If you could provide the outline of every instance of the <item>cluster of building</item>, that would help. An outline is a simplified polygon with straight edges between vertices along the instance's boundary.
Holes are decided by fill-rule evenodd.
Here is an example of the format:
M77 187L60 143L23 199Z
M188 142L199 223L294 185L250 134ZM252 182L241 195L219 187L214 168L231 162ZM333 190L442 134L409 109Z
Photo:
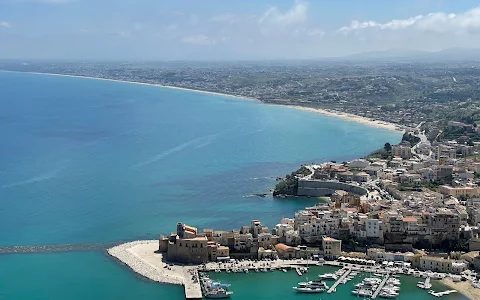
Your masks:
M333 259L358 253L358 258L374 261L396 261L407 262L420 269L459 273L470 265L480 264L480 257L455 252L448 255L428 254L418 249L438 249L455 248L460 243L469 244L463 252L480 250L480 189L479 185L480 161L465 157L478 151L477 147L451 143L432 145L422 139L421 143L412 148L404 144L392 146L392 159L359 159L338 164L332 163L305 166L311 171L310 175L298 175L298 196L327 196L331 200L296 212L293 218L284 218L270 230L254 219L249 226L242 226L239 230L217 231L206 229L200 233L194 228L181 223L177 223L177 231L159 240L159 251L166 253L166 260L184 263L199 263L237 258L262 259L267 258L318 258Z
M295 240L288 240L290 246L284 243L287 239L285 233L280 232L281 236L278 236L275 229L271 232L257 220L251 220L251 226L242 226L240 230L224 231L215 231L211 229L204 229L203 232L198 232L197 228L181 223L177 223L177 230L169 236L162 236L159 240L159 252L164 253L167 261L189 264L199 264L211 261L226 261L234 258L241 259L272 259L317 258L324 255L318 247L312 247L302 246L298 235L294 234ZM325 236L322 241L327 256L336 257L341 251L341 241Z

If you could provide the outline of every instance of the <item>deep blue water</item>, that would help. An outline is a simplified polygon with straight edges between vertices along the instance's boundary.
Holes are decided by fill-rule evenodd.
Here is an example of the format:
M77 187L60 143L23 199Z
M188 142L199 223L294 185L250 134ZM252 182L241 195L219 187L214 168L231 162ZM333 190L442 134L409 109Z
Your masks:
M385 142L398 143L402 135L398 133L290 108L264 105L259 102L149 86L88 79L29 74L0 72L0 246L66 243L82 243L155 238L174 229L177 220L202 228L234 229L257 219L270 226L276 224L282 216L293 216L295 211L313 203L313 199L281 199L250 197L254 193L266 192L276 184L272 177L283 176L303 163L354 159L382 146ZM9 271L0 273L0 295L26 295L37 290L37 299L59 299L62 295L53 291L60 286L87 289L91 285L94 290L100 279L106 281L98 295L101 299L110 292L118 298L132 298L121 290L111 292L116 284L137 289L148 286L144 299L160 294L164 287L144 282L126 270L118 271L114 261L99 253L70 253L66 254L11 255L0 256L0 269ZM23 270L41 276L45 269L59 275L46 286L43 281L29 280L22 293L12 283L8 273L18 274ZM77 297L64 295L68 299L91 298L85 291ZM76 276L62 276L63 267L75 272ZM83 284L74 283L77 277Z

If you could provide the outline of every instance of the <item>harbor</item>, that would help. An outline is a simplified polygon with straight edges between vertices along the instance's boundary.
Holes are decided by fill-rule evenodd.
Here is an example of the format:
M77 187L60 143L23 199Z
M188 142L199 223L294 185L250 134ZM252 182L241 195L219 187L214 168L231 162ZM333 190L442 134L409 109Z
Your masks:
M109 254L127 265L135 272L153 281L183 286L186 299L201 299L206 291L202 287L201 277L207 274L210 280L223 284L227 282L233 284L224 291L236 299L242 299L245 285L261 282L266 285L271 284L273 289L269 292L274 294L282 292L278 297L285 299L295 298L298 292L291 288L300 283L322 280L329 289L315 291L322 293L322 298L339 297L346 300L358 296L351 293L365 278L376 277L380 284L371 294L371 298L382 295L381 290L388 284L388 280L397 279L388 275L391 270L382 269L378 266L366 266L351 264L346 265L337 261L320 262L311 260L266 260L252 261L248 260L238 261L233 260L220 263L209 263L197 266L170 264L164 261L161 253L156 252L158 245L158 241L152 240L150 241L137 241L119 245L108 250ZM405 299L420 299L424 297L467 300L461 293L446 292L453 289L445 287L439 280L430 280L427 272L421 272L417 278L409 275L396 275L402 283L402 289L395 298L400 300ZM431 285L432 293L417 286L423 279ZM320 277L326 275L329 279ZM329 281L333 282L331 287Z

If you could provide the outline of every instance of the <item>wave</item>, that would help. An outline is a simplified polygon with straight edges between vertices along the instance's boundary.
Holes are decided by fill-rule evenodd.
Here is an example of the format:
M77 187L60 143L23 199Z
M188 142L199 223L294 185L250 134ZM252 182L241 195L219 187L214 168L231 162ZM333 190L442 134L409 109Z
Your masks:
M235 128L230 129L214 134L194 139L176 146L170 149L164 151L156 155L150 159L143 162L137 164L132 167L137 168L145 166L158 161L170 155L180 151L190 146L197 149L204 147L210 144L219 137L224 134L232 130L237 127L233 127Z
M257 129L247 132L240 134L240 136L245 136L257 133L265 130L265 128L260 128L258 129Z
M58 168L42 174L25 180L8 184L1 185L0 187L1 189L8 188L16 187L40 182L54 178L58 175L59 172L66 168L65 164L64 166Z

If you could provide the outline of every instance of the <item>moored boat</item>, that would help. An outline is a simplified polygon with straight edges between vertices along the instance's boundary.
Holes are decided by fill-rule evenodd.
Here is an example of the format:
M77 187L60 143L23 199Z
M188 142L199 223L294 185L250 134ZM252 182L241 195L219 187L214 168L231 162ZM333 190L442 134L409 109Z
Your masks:
M300 293L320 293L326 291L326 289L321 287L293 287L294 290Z
M339 277L335 274L331 273L327 273L325 274L319 275L319 278L323 279L332 280L337 280L338 278Z
M230 296L234 293L232 292L227 291L224 289L218 288L220 289L215 289L208 291L205 295L206 298L219 299L230 298Z

